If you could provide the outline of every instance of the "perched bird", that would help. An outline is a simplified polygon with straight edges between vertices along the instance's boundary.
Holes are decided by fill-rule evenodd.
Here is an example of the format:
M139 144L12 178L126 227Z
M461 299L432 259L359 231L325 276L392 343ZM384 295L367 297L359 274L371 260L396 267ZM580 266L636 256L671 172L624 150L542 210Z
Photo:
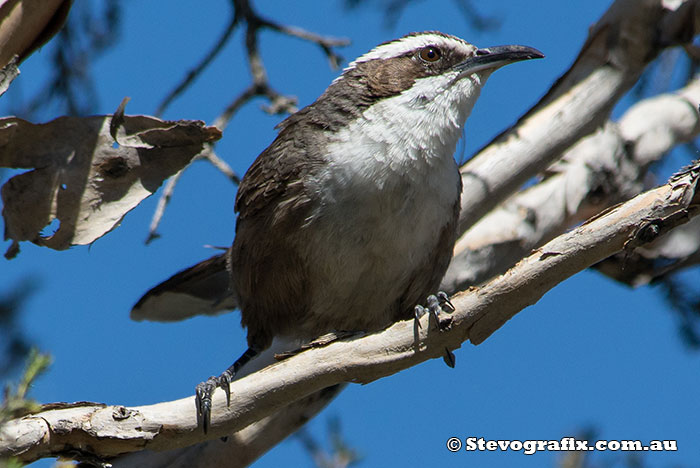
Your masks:
M162 320L176 319L238 306L247 332L248 350L221 376L211 378L197 387L198 414L206 431L210 418L212 392L220 385L228 393L229 382L244 364L274 343L303 343L331 331L378 331L396 321L414 317L415 307L436 292L452 255L460 206L461 178L453 156L464 125L488 77L497 68L518 61L544 57L537 49L516 45L480 48L451 35L431 31L411 34L380 45L353 61L316 101L281 122L277 138L257 158L243 178L236 197L237 225L233 246L225 253L184 271L147 293L134 308L132 317Z

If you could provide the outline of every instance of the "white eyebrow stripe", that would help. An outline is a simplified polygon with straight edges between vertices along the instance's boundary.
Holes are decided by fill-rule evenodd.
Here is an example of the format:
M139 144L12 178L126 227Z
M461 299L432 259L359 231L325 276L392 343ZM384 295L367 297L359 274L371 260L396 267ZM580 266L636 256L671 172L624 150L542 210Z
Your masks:
M403 55L414 50L431 45L440 46L445 48L464 47L465 54L469 54L476 50L475 46L457 37L431 33L422 33L417 35L405 36L401 38L378 46L353 61L344 69L340 75L333 80L332 84L341 80L345 73L355 68L357 64L377 59L386 59Z
M414 50L431 45L447 47L453 47L458 44L464 45L467 50L471 46L457 38L447 37L436 34L419 34L421 35L409 36L378 46L349 64L348 69L354 68L359 63L377 59L386 59L403 55Z

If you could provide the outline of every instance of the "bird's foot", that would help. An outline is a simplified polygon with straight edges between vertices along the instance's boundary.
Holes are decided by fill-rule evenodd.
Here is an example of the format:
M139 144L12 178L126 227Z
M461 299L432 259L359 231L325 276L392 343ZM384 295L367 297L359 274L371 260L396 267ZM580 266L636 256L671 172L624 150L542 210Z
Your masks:
M260 348L251 346L225 371L218 377L210 377L208 380L197 385L196 390L196 405L198 422L202 425L204 433L207 433L211 422L212 398L214 392L218 387L225 391L227 406L230 406L231 396L230 385L234 377L242 367L260 353Z
M450 327L452 319L448 314L454 312L455 308L450 301L446 293L441 291L434 295L430 295L427 299L427 308L421 305L416 305L414 310L415 320L420 329L420 318L428 312L434 319L438 330L443 331ZM454 368L456 363L456 358L452 351L445 347L445 354L442 356L444 361L449 367Z
M227 406L230 405L230 384L233 377L228 370L217 377L213 376L196 386L196 399L197 417L199 422L202 426L204 433L207 433L211 422L212 396L216 388L222 388L226 394Z
M450 325L452 321L451 317L447 314L454 312L455 309L449 298L445 292L440 291L435 295L429 295L426 302L427 307L420 305L416 305L414 309L414 315L419 328L421 327L419 319L428 312L435 320L435 323L439 330L446 330Z

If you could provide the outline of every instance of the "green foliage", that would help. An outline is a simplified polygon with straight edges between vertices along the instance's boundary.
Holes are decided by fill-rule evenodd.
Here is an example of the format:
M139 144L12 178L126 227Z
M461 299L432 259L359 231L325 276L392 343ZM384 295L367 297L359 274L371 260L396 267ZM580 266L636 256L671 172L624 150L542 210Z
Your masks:
M47 370L51 363L52 359L49 354L40 353L37 349L33 348L29 354L25 370L13 390L11 383L5 386L2 405L0 405L0 424L5 421L23 416L40 410L40 404L34 400L27 398L27 394L31 385L34 381L38 377Z

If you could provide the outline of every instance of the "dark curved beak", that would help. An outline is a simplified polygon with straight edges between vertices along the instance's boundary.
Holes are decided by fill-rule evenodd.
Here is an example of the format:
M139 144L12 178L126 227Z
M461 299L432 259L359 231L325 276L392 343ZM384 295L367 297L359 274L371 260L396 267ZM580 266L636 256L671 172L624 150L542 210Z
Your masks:
M508 45L485 48L476 50L475 55L456 65L454 69L460 72L460 77L484 70L491 69L495 69L515 62L532 59L544 58L544 54L532 47L517 45Z

